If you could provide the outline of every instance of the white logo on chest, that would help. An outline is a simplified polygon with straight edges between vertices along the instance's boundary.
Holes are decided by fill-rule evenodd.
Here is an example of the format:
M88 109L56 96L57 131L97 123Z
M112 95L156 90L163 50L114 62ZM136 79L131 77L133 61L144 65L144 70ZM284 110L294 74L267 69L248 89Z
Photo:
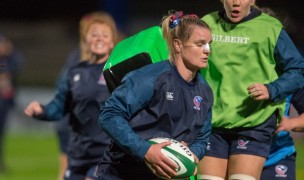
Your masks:
M166 96L167 100L171 100L171 102L174 98L173 96L173 92L166 92Z
M80 80L80 74L75 74L73 78L73 79L75 82Z

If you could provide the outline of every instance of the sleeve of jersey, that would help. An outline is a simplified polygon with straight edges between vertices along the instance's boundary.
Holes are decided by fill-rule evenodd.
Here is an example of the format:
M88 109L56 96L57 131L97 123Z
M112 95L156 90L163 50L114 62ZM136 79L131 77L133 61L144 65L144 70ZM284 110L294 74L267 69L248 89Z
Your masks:
M290 94L291 94L304 85L304 60L302 56L286 32L286 31L282 30L279 36L275 49L275 56L276 62L280 70L282 71L282 75L276 80L266 85L270 93L270 99L275 102L281 101L285 98Z
M212 119L211 108L208 113L207 118L205 122L203 127L202 128L200 133L196 138L193 144L189 147L192 152L196 155L199 160L201 160L204 156L206 152L206 147L208 143L209 139L209 136L211 132L212 127L211 120Z
M44 107L44 119L50 121L60 120L63 118L66 100L67 99L68 85L68 78L66 73L63 74L63 75L58 82L58 83L55 95L53 99L46 105Z
M136 74L137 78L133 78L129 76L123 79L122 84L114 90L110 98L106 101L105 105L102 109L99 118L99 124L103 129L114 141L118 145L132 155L143 159L150 146L148 142L137 135L129 125L128 122L132 117L133 115L141 110L147 105L151 98L153 92L153 88L154 84L152 79L142 78L137 77L143 77L139 74Z
M295 92L293 95L291 102L296 110L298 114L300 114L304 113L304 87L302 87L302 88Z

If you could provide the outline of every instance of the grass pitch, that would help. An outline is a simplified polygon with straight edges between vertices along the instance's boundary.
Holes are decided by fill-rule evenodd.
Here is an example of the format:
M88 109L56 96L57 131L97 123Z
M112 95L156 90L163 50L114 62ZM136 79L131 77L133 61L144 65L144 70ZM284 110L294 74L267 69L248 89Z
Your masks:
M7 169L4 173L0 173L0 180L56 180L58 173L58 165L59 163L58 158L59 154L59 150L57 142L57 138L55 134L45 133L41 133L41 131L38 133L29 132L15 133L8 133L6 137L5 145L5 161L7 165ZM297 179L304 179L304 138L296 138L295 140L298 153L297 154Z
M41 133L16 133L7 135L5 141L5 153L6 171L0 174L0 180L56 180L57 178L59 160L58 162L59 153L57 141L57 137L53 134L45 134Z

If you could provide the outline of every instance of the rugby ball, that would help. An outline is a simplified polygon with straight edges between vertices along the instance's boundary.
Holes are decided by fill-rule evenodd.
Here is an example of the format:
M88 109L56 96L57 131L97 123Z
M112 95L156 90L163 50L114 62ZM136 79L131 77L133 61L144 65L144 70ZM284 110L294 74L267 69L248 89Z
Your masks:
M157 137L159 138L153 138L148 141L151 144L158 144L164 142L170 141L172 143L169 145L164 147L161 151L164 155L170 159L179 166L176 170L177 174L177 176L170 178L173 179L184 179L188 178L193 175L194 172L196 167L196 163L193 155L188 147L184 145L180 142L170 138ZM146 161L147 166L151 169L150 165Z

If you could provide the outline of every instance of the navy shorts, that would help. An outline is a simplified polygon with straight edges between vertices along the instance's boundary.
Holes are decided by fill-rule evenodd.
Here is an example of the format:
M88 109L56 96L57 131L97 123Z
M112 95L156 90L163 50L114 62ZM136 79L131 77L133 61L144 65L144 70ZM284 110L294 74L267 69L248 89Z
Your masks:
M133 157L127 154L116 145L112 145L110 149L110 151L106 151L103 156L102 160L99 164L97 170L98 180L160 180L160 178L159 178L153 174L143 161Z
M264 167L261 176L261 180L295 180L296 178L296 169L295 154L286 157L275 164L270 166Z
M276 129L277 115L273 114L267 121L260 125L252 128L225 129L219 128L214 128L209 138L209 142L207 146L206 156L210 156L219 158L228 159L230 155L245 154L259 156L267 158L268 157L272 141L271 141L275 127Z

